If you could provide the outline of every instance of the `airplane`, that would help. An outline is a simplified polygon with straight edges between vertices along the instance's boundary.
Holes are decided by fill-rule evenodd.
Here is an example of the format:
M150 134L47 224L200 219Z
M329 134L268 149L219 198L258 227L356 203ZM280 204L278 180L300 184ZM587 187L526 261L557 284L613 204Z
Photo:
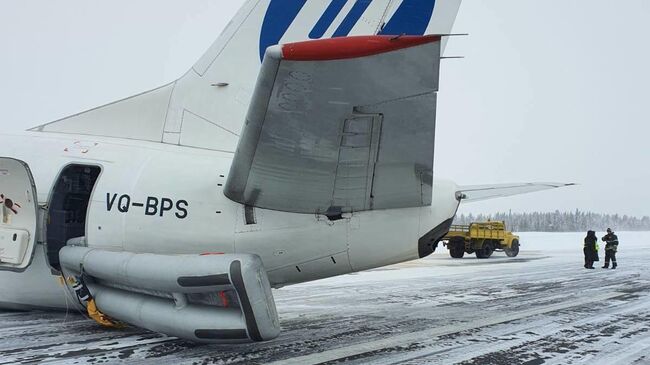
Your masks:
M523 183L465 186L434 178L433 164L437 98L441 57L462 1L458 0L247 0L217 40L186 74L167 85L18 133L0 135L0 307L19 310L79 308L106 327L122 323L197 342L236 343L272 340L281 334L272 289L423 258L431 254L448 230L461 203L567 186L561 183Z

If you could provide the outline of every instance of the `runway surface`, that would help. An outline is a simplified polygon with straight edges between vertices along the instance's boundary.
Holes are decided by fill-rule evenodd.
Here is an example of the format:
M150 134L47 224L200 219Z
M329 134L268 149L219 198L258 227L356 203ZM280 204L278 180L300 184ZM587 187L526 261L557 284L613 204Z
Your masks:
M618 270L587 270L582 267L582 233L522 233L522 253L516 258L508 258L501 252L487 260L478 260L472 255L460 260L451 259L442 246L429 258L376 270L293 286L274 291L283 331L279 338L269 343L221 346L195 344L135 329L106 330L76 313L0 312L0 364L92 364L113 363L146 364L368 364L608 364L650 364L650 232L618 232L620 242Z

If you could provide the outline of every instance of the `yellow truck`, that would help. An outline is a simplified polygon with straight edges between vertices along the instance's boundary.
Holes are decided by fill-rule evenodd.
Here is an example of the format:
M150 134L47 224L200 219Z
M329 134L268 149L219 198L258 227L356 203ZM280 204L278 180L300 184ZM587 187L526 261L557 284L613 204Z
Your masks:
M490 221L486 222L475 222L468 225L452 225L450 231L443 239L443 243L447 247L452 258L463 258L465 253L471 254L475 253L477 258L482 259L488 258L492 255L494 251L504 251L508 257L516 257L519 252L519 236L515 235L511 232L506 230L505 222L501 221Z

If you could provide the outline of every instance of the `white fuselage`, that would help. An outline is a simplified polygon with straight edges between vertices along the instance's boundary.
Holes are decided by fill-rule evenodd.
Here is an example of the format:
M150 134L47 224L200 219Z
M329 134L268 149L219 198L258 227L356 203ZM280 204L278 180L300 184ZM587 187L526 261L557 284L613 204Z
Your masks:
M99 137L52 134L34 132L17 135L1 135L0 156L18 159L28 163L34 177L40 205L46 206L51 199L52 189L62 170L72 164L99 166L101 172L96 182L88 208L85 231L86 244L90 247L119 251L168 254L245 253L256 254L262 259L271 283L275 287L339 275L419 258L418 239L442 222L454 216L458 203L454 197L456 187L454 183L435 181L433 205L416 208L369 211L344 214L343 219L331 220L322 215L289 213L254 208L252 221L246 222L244 206L230 200L222 193L233 157L232 153L147 142ZM36 272L49 274L50 278L39 276L38 281L57 282L43 262L41 247L37 247L34 261L31 268L23 274L0 272L0 281L10 275L25 275ZM0 303L13 302L6 292L0 295Z

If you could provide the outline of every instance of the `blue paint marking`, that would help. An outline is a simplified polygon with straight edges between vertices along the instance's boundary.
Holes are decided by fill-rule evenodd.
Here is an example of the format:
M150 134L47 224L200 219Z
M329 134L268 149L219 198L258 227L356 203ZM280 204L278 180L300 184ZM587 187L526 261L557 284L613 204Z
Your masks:
M388 23L383 28L379 34L388 35L423 35L432 17L435 4L435 0L404 0Z
M278 44L305 4L308 0L272 0L270 3L262 25L259 48L260 54L260 60L263 60L264 54L268 47Z
M278 44L307 2L307 0L271 0L261 28L259 51L261 60L263 60L264 54L268 47ZM393 16L378 34L387 35L423 35L432 17L436 0L403 0ZM331 0L331 2L319 19L309 34L309 38L314 39L322 38L324 34L344 8L348 0ZM373 0L355 0L354 4L349 12L335 31L332 37L343 37L348 36L353 28L359 21Z
M330 4L325 11L310 33L309 36L310 39L318 39L322 38L322 37L346 4L348 0L332 0Z
M356 1L352 8L341 24L334 33L332 37L344 37L348 35L359 20L370 4L373 0L356 0Z

